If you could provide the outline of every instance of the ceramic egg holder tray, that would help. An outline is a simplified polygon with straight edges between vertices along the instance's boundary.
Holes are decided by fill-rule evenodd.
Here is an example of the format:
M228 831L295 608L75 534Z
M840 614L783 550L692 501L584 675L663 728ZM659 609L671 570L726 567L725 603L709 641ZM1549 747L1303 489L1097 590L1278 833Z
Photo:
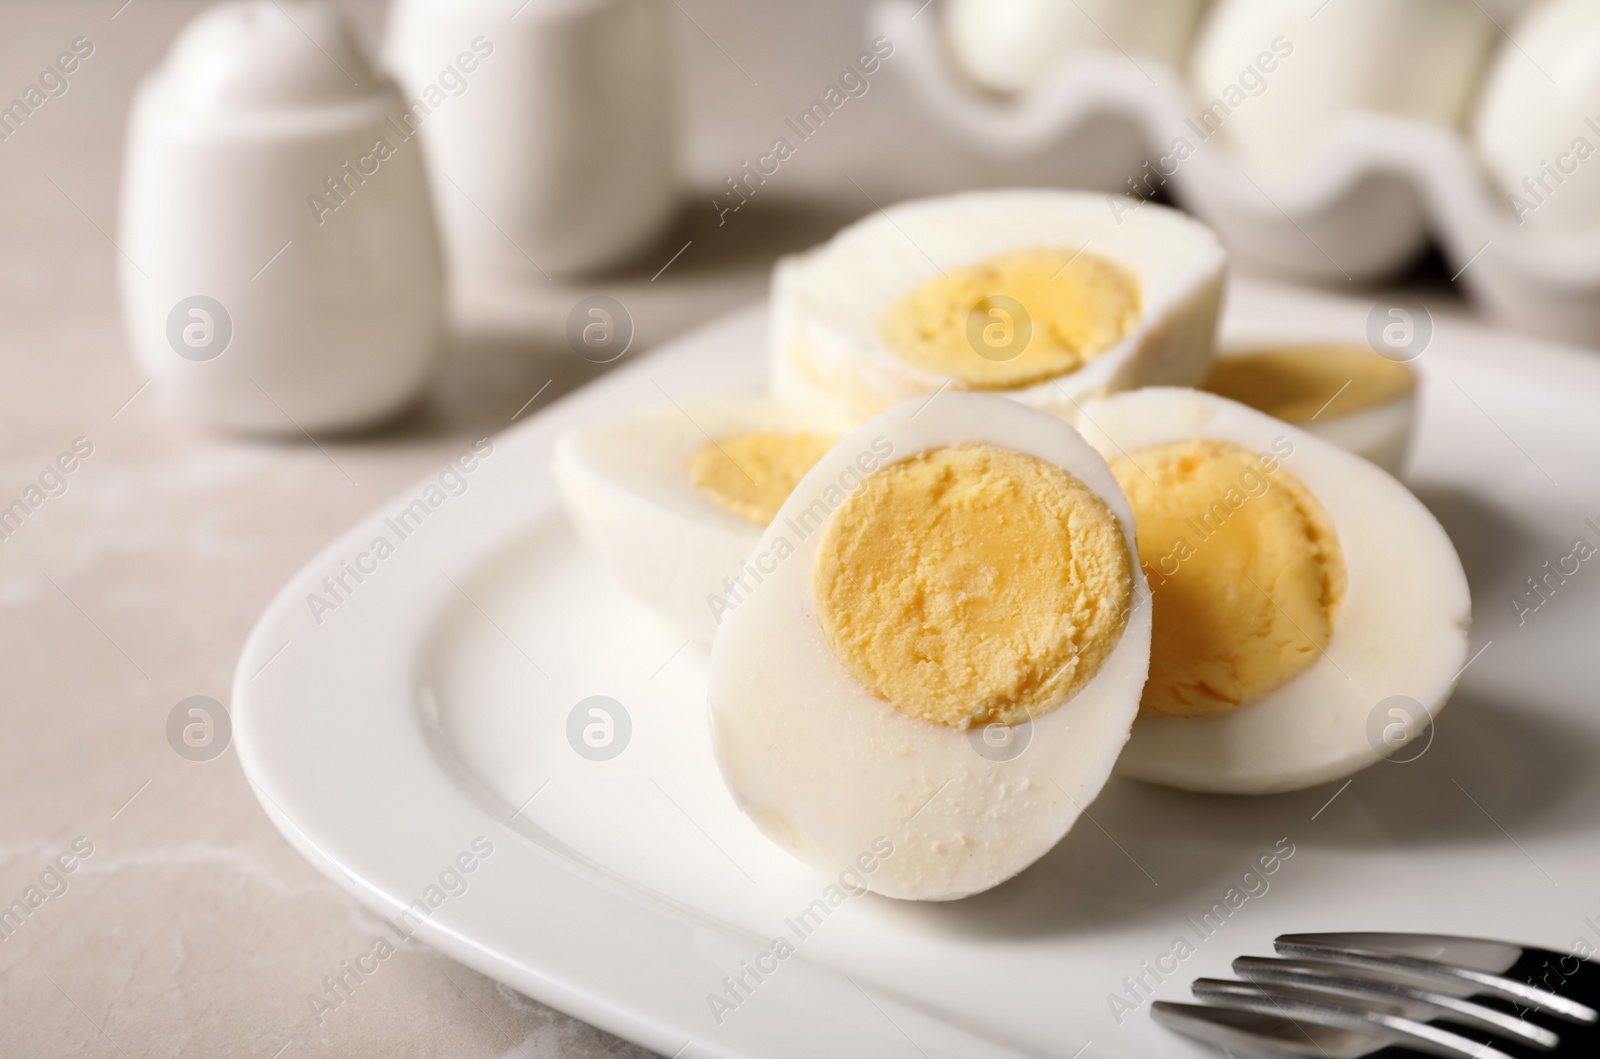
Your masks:
M1084 50L1067 57L1042 83L1015 98L990 97L971 85L948 60L935 11L919 11L920 0L880 0L871 13L871 32L895 42L894 75L909 80L936 116L987 152L1021 159L1070 140L1076 149L1122 153L1145 198L1158 188L1214 227L1236 260L1257 270L1319 282L1372 283L1396 273L1436 239L1455 279L1497 320L1513 328L1586 345L1600 345L1600 233L1584 236L1545 233L1520 226L1476 160L1471 144L1457 131L1423 121L1357 111L1344 116L1314 153L1292 169L1254 171L1226 141L1226 122L1207 138L1198 103L1177 71L1155 60ZM1132 126L1144 151L1132 153L1102 120L1108 115Z

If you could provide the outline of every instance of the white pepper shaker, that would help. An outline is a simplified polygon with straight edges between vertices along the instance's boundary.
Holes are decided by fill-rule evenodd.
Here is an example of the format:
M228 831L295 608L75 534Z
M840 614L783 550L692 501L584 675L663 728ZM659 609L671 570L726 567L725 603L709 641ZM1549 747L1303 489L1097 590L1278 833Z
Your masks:
M124 313L131 343L142 368L194 415L213 426L245 432L293 435L356 428L387 417L417 398L436 362L442 323L442 269L421 147L393 122L403 103L392 81L373 70L336 14L325 5L294 0L239 0L210 8L183 28L163 64L147 75L136 95L130 119L120 222Z
M393 0L386 29L384 58L406 91L408 114L428 147L430 172L447 255L457 284L505 276L535 279L585 273L623 260L661 233L678 206L674 92L664 0Z

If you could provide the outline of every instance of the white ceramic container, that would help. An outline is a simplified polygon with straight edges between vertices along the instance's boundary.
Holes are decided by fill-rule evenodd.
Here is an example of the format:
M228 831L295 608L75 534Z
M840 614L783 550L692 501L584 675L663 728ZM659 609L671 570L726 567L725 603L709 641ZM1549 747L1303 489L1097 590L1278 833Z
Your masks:
M923 0L877 0L869 19L869 32L896 41L891 77L901 78L934 118L977 150L1008 158L1029 158L1068 142L1080 156L1123 157L1130 132L1144 142L1142 166L1136 153L1123 191L1143 198L1162 190L1217 231L1235 263L1273 276L1342 284L1377 282L1411 263L1434 238L1452 276L1502 325L1571 342L1600 346L1600 240L1592 230L1551 231L1531 220L1520 227L1501 190L1489 181L1471 144L1461 132L1432 119L1363 110L1343 112L1302 159L1287 166L1259 165L1226 134L1237 127L1231 116L1220 135L1203 136L1190 83L1174 69L1150 60L1134 65L1118 54L1085 49L1072 55L1055 74L1027 92L1004 101L975 91L952 63L936 23L915 15ZM1505 25L1521 0L1459 0L1469 8L1477 1ZM1123 216L1131 203L1109 196L1107 209ZM1270 100L1271 87L1233 116ZM1316 26L1344 3L1331 0Z
M539 279L589 272L625 259L658 235L674 213L678 199L674 94L668 51L669 28L662 0L395 0L390 9L383 52L387 63L406 90L409 123L418 129L426 145L448 258L457 284L506 275Z
M442 271L420 146L390 121L402 102L392 82L372 69L332 10L319 3L249 0L213 6L182 29L166 59L140 84L130 118L120 220L122 298L130 343L141 367L190 412L211 425L245 432L289 434L352 429L385 418L416 398L435 365L442 315Z

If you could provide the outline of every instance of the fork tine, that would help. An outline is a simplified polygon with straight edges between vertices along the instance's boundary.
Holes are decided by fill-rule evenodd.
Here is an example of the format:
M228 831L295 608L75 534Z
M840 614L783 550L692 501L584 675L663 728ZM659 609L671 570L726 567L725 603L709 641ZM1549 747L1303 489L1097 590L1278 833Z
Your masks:
M1234 960L1233 971L1251 982L1324 992L1360 1002L1406 1006L1416 1011L1417 1021L1445 1018L1515 1039L1531 1046L1550 1051L1561 1042L1555 1033L1503 1011L1459 997L1419 988L1401 976L1385 975L1373 969L1341 964L1245 956Z
M1179 1034L1222 1049L1230 1056L1270 1059L1362 1059L1385 1047L1385 1043L1367 1035L1311 1024L1298 1024L1284 1017L1220 1006L1155 1001L1150 1015L1154 1021Z
M1600 1015L1593 1006L1507 975L1527 963L1530 955L1560 956L1556 954L1495 941L1442 935L1360 932L1281 935L1274 942L1278 954L1309 960L1347 964L1393 973L1398 973L1433 984L1468 983L1479 992L1508 1000L1520 1006L1548 1012L1578 1024L1595 1025Z
M1153 1021L1192 1040L1201 1041L1240 1059L1363 1059L1385 1053L1395 1041L1362 1031L1292 1019L1284 1014L1215 1005L1190 1005L1159 999L1149 1008ZM1429 1053L1456 1059L1466 1056L1502 1056L1477 1045L1475 1053L1445 1048L1429 1048Z
M1513 1059L1507 1053L1487 1043L1421 1022L1397 1010L1383 1011L1368 1007L1349 1007L1333 1002L1327 996L1283 987L1200 978L1193 985L1194 994L1212 1003L1287 1020L1304 1031L1310 1025L1362 1035L1374 1043L1393 1043L1454 1059Z

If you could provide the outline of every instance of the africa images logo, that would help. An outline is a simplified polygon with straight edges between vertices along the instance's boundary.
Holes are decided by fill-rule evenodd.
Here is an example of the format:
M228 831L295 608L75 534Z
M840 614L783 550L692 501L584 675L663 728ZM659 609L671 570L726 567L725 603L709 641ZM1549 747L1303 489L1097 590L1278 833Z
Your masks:
M171 348L182 358L196 362L204 362L214 359L224 353L230 344L233 333L232 320L225 307L216 299L202 295L194 295L178 302L169 313L166 324L166 337Z
M320 592L307 593L306 602L315 624L320 625L354 595L366 579L379 571L383 562L396 553L400 545L421 530L427 519L452 498L462 496L470 487L470 477L494 452L493 442L486 436L476 441L453 460L407 504L382 521L387 532L376 534L368 546L351 557L340 559L336 570L323 578Z

